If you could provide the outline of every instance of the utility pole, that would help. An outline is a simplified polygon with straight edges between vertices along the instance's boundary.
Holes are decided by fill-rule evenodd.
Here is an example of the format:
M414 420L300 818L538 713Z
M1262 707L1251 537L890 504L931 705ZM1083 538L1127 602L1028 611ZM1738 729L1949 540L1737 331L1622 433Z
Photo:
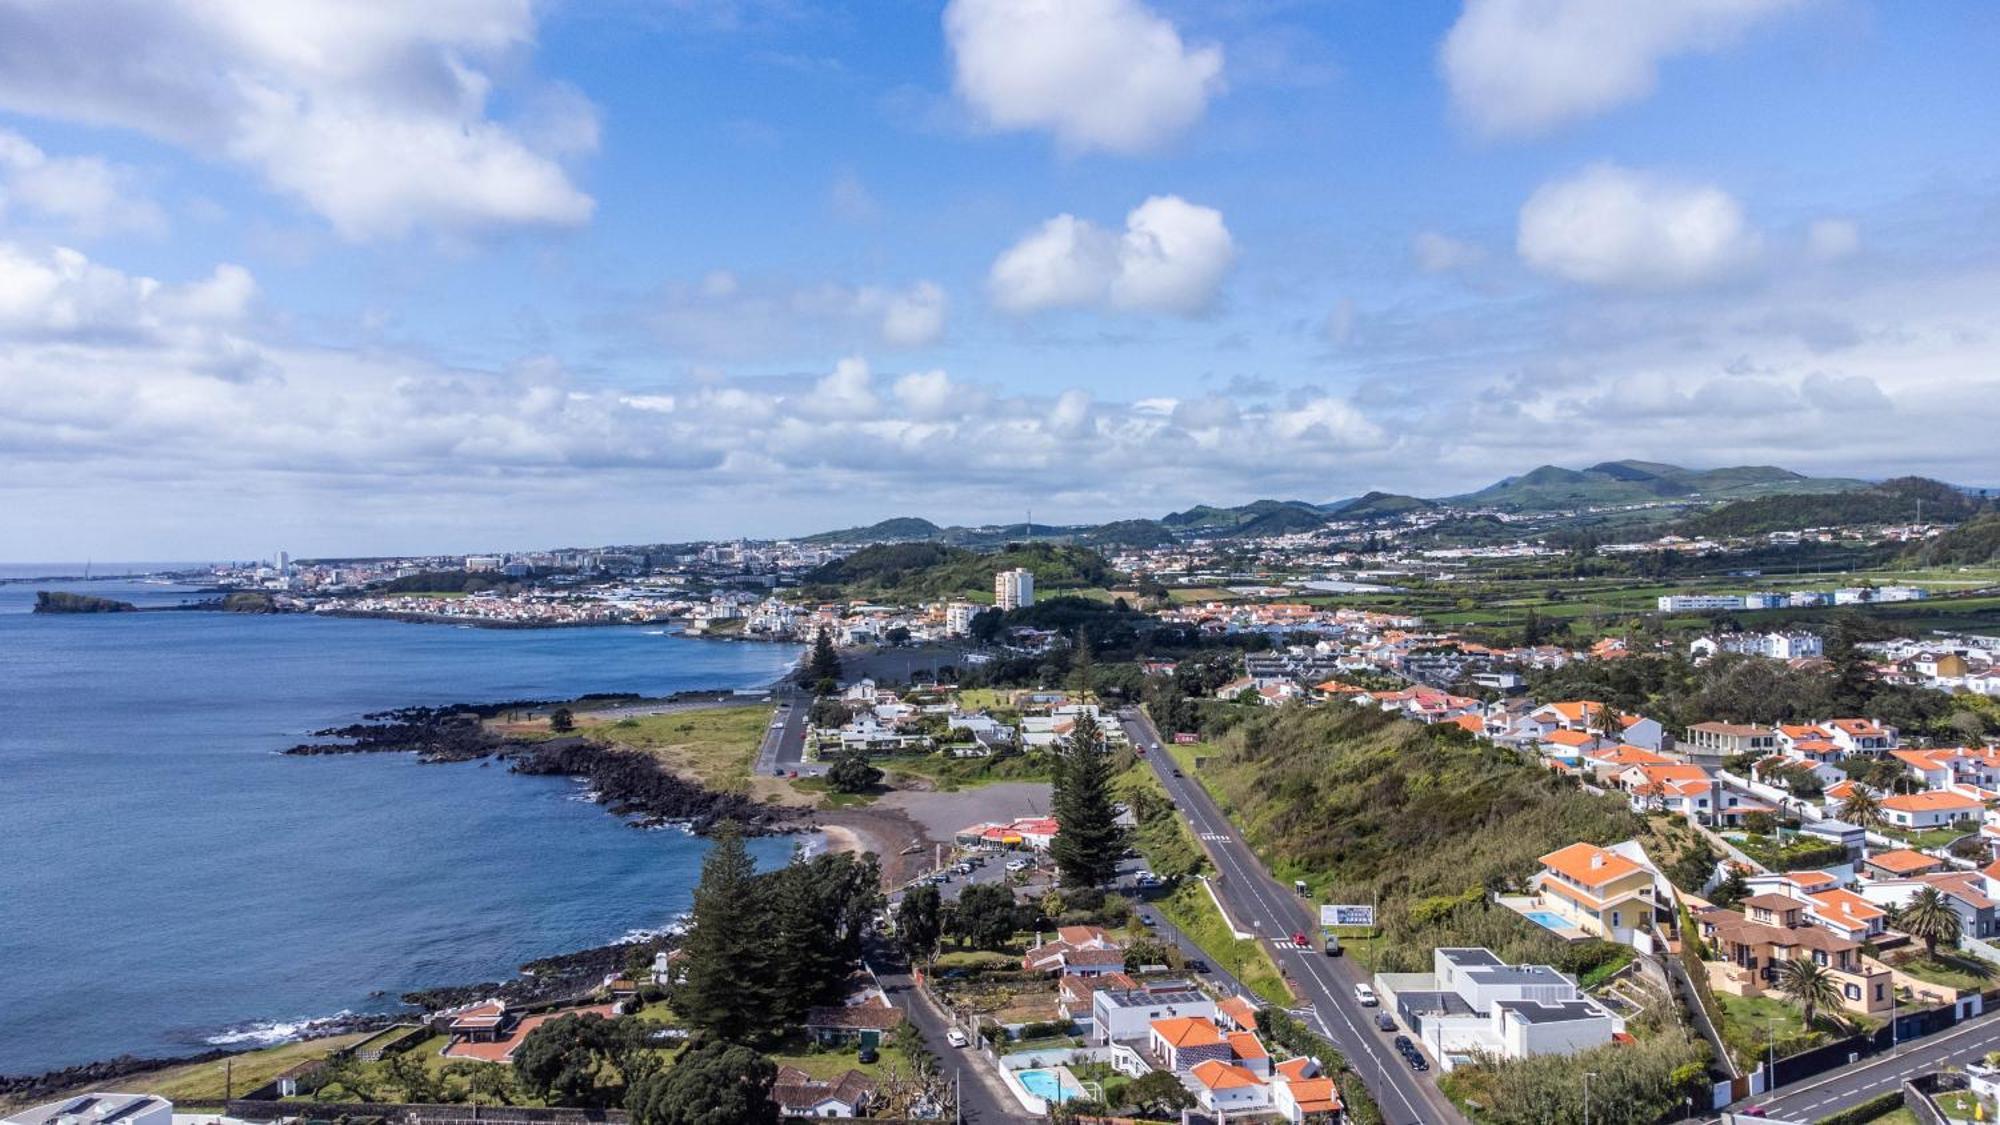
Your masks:
M1597 1076L1597 1072L1585 1072L1583 1076L1583 1125L1589 1125L1590 1115L1590 1081Z

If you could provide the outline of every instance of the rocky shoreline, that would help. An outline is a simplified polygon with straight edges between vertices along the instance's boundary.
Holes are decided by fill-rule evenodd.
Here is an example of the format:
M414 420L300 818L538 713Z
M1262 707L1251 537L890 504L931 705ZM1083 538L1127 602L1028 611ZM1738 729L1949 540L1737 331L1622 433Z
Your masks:
M307 756L371 753L414 753L424 762L507 761L510 771L527 776L569 776L583 779L599 803L638 828L677 823L700 835L727 820L736 820L750 835L776 835L809 830L790 809L757 803L742 795L716 792L665 770L648 754L595 744L579 736L533 741L507 739L485 728L484 720L509 712L583 703L636 702L641 697L627 693L595 693L572 700L528 700L396 709L364 715L359 722L312 731L313 740L283 750L284 755ZM437 1010L496 996L520 1007L582 997L606 977L622 971L636 949L648 953L671 947L675 938L664 935L567 952L527 962L511 980L429 987L401 994L406 1011L337 1016L311 1022L296 1039L315 1039L378 1028ZM128 1076L162 1068L216 1061L258 1048L219 1048L179 1057L148 1058L126 1055L32 1075L0 1076L0 1103L43 1101L69 1090L111 1083ZM731 692L679 692L666 702L723 701Z

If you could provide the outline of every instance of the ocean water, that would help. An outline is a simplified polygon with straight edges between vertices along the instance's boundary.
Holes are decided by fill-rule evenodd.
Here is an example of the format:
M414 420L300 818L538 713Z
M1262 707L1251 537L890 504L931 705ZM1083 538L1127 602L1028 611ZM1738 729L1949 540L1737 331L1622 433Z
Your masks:
M120 1054L169 1055L281 1037L301 1020L393 1007L396 994L414 987L506 978L520 962L665 925L687 906L706 844L677 831L636 831L585 799L573 780L514 776L498 765L419 765L408 755L288 757L275 753L319 729L397 705L763 685L783 674L796 648L688 639L638 627L507 631L346 619L189 613L30 616L34 586L0 583L0 1074L28 1073ZM57 586L152 605L173 605L189 591L117 579ZM761 861L783 862L789 840L752 841Z

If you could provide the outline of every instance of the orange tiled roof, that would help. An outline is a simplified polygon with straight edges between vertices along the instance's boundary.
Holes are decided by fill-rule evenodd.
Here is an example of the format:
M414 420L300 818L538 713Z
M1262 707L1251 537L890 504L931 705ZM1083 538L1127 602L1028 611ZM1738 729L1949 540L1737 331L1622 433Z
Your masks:
M1873 854L1867 858L1866 863L1893 872L1911 872L1941 865L1942 861L1906 848Z
M1637 864L1615 853L1588 843L1577 843L1542 856L1539 861L1546 867L1586 886L1598 886L1629 875L1642 869Z
M1221 1090L1254 1087L1262 1084L1256 1076L1243 1068L1218 1060L1210 1059L1197 1064L1190 1073L1205 1086L1212 1090Z
M1908 812L1934 812L1955 809L1971 809L1980 807L1980 802L1970 797L1955 793L1939 791L1895 795L1882 799L1881 806L1886 809Z
M1199 1046L1217 1045L1224 1042L1220 1033L1210 1020L1193 1017L1179 1017L1152 1021L1151 1030L1170 1046L1177 1048Z

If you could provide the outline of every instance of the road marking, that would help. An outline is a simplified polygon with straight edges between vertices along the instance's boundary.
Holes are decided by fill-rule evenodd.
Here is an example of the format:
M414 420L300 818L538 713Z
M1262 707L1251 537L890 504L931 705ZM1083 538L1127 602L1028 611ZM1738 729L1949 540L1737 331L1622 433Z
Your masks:
M1205 841L1212 842L1227 842L1232 839L1228 834L1216 832L1203 832L1199 834L1199 838Z

